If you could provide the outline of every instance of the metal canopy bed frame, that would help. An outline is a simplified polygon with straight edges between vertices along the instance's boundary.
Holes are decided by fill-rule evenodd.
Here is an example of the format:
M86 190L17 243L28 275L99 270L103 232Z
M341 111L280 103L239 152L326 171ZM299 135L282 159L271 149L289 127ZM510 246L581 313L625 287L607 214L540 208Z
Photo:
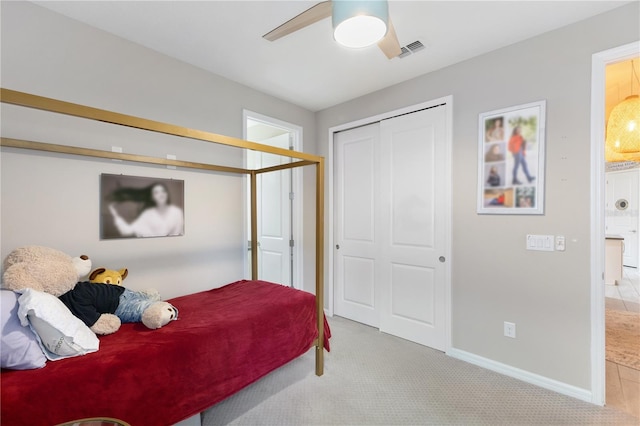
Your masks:
M137 117L12 90L0 87L0 102L7 104L112 124L132 128L243 149L278 155L292 159L290 163L257 169L250 169L203 163L166 159L155 157L131 154L8 138L0 137L0 146L55 153L178 167L244 175L250 179L251 243L251 268L252 280L258 280L257 196L257 176L261 174L299 167L315 166L316 174L316 239L315 278L316 310L318 337L314 344L315 348L315 373L319 376L323 375L324 365L324 226L324 157L265 145L240 139Z

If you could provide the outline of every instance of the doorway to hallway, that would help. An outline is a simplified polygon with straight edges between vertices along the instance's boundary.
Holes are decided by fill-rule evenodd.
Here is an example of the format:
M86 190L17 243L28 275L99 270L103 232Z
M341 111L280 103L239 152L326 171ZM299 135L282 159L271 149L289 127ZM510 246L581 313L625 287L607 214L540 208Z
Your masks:
M605 349L605 316L606 312L605 305L605 234L605 111L606 87L605 70L608 65L636 57L640 49L640 41L594 54L592 58L591 153L591 285L591 384L592 393L591 398L593 403L601 405L605 404L605 395L609 390L607 384L607 367Z
M302 193L301 172L295 168L257 175L258 236L258 277L263 280L302 289ZM249 111L243 111L245 139L276 147L300 151L302 147L302 131L301 127ZM248 151L245 154L245 166L250 169L262 168L277 165L290 159L271 154ZM250 236L249 192L249 181L247 178L247 199L245 211L246 235ZM251 277L250 242L247 237L247 254L245 258L245 277Z

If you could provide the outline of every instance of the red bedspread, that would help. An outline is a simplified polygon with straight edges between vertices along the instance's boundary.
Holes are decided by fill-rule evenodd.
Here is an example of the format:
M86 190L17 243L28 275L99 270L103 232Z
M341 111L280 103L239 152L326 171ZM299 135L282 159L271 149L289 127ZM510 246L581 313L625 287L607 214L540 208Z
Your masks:
M317 337L315 295L262 281L240 281L220 288L170 300L179 310L179 319L158 330L148 330L141 324L124 324L117 333L100 338L100 350L94 354L47 363L43 369L24 371L1 371L1 421L3 425L50 425L76 419L101 416L121 419L133 425L167 425L180 421L204 410L306 352ZM329 329L325 319L325 346L328 350Z

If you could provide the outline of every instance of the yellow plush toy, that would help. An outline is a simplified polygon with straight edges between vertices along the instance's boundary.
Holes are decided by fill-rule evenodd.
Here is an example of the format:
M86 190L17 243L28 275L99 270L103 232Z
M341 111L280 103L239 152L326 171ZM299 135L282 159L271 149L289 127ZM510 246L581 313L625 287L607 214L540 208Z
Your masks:
M99 283L117 285L122 285L122 281L128 276L128 272L127 268L120 269L119 271L106 269L106 268L101 267L92 271L88 278L91 283Z

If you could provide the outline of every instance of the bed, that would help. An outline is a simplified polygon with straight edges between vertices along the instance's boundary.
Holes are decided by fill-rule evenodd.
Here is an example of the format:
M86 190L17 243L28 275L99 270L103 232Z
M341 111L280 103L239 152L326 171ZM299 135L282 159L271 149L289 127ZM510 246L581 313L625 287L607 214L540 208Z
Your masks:
M115 334L101 337L99 352L49 363L43 369L18 371L3 371L1 377L2 423L9 425L52 425L76 419L105 416L119 419L134 425L169 425L197 414L306 352L316 344L319 335L316 320L315 297L309 293L262 281L239 281L220 288L176 298L170 301L180 310L180 318L166 327L152 331L139 324L126 324ZM330 331L325 320L322 346L329 350Z
M91 354L48 363L42 370L1 371L1 420L3 424L19 425L54 424L82 418L99 417L117 418L134 425L175 423L198 413L220 401L309 350L315 348L315 374L323 375L325 349L329 349L328 340L330 332L324 316L324 158L309 154L273 147L215 134L2 88L0 98L3 103L184 138L283 156L292 159L285 164L253 170L223 165L174 160L136 154L120 153L28 140L0 137L0 147L50 152L60 155L81 156L245 175L250 182L251 230L251 281L239 281L217 289L172 299L180 314L179 320L159 330L150 331L140 324L124 324L116 334L100 337L100 351ZM316 169L315 295L275 284L258 281L257 216L257 175L307 165Z

